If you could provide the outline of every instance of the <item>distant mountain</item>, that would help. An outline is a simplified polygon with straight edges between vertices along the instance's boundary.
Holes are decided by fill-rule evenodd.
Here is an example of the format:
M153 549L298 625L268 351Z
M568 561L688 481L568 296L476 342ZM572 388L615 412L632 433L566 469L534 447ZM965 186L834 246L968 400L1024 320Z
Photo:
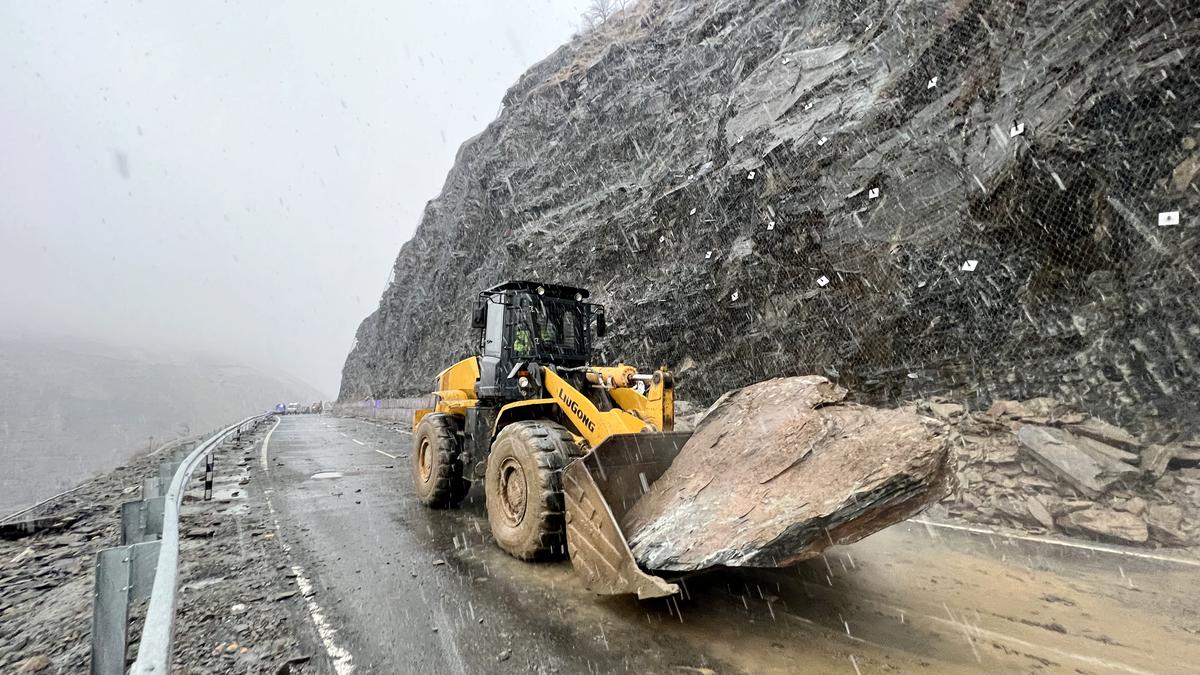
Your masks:
M196 355L178 356L79 342L0 339L0 464L0 516L37 499L65 489L94 474L120 464L128 458L178 436L206 431L285 401L313 402L323 398L313 387L289 377Z

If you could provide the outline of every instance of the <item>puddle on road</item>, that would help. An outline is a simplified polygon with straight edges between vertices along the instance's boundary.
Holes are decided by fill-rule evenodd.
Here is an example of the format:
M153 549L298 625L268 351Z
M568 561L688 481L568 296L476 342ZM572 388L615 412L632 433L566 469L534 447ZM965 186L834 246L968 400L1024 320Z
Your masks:
M325 471L316 473L311 476L312 479L324 479L341 478L344 474L340 472L334 471Z

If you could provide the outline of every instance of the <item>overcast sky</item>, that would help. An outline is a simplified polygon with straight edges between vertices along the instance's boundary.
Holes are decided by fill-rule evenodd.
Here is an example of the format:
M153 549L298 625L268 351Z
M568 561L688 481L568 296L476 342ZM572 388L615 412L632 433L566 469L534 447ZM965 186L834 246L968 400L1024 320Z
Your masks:
M414 231L425 202L437 195L458 146L496 117L503 93L522 72L572 36L587 0L376 2L65 2L0 0L0 333L67 335L140 347L201 351L297 376L331 396L337 393L340 371L359 321L376 307L399 247Z

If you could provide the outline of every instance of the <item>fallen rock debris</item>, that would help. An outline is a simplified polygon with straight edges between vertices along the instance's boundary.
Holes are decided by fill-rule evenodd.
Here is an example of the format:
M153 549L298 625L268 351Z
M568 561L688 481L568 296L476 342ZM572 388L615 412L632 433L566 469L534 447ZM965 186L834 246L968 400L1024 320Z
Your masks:
M1082 510L1069 513L1058 521L1063 531L1081 533L1093 539L1131 545L1143 545L1149 540L1148 528L1144 521L1131 513L1095 506L1091 506Z
M1083 494L1094 499L1116 484L1139 473L1137 469L1101 453L1086 451L1085 442L1101 445L1084 437L1076 437L1061 429L1031 425L1020 427L1017 435L1022 451Z
M51 666L52 662L50 658L44 655L39 654L28 658L17 668L17 673L27 673L40 672L45 670Z
M934 515L981 524L1005 526L1040 534L1053 533L1091 540L1133 546L1191 547L1200 544L1200 444L1195 439L1150 445L1121 428L1051 398L995 401L987 410L954 415L944 399L920 402L914 409L936 416L953 426L958 484L949 498L930 511Z

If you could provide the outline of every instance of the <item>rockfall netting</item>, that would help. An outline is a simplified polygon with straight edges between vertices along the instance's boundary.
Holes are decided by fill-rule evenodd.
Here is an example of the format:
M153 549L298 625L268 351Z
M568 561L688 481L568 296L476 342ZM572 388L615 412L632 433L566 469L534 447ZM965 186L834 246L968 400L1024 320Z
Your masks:
M535 278L585 285L609 308L611 335L602 345L605 359L674 367L685 399L710 400L727 389L776 375L825 374L868 403L891 403L942 394L981 409L995 400L1051 396L1159 441L1194 435L1200 425L1200 180L1199 4L1164 0L808 2L676 2L644 2L564 47L528 72L508 93L501 117L463 148L442 192L399 257L378 311L364 322L344 373L342 399L418 394L469 340L468 309L476 291L505 278Z

